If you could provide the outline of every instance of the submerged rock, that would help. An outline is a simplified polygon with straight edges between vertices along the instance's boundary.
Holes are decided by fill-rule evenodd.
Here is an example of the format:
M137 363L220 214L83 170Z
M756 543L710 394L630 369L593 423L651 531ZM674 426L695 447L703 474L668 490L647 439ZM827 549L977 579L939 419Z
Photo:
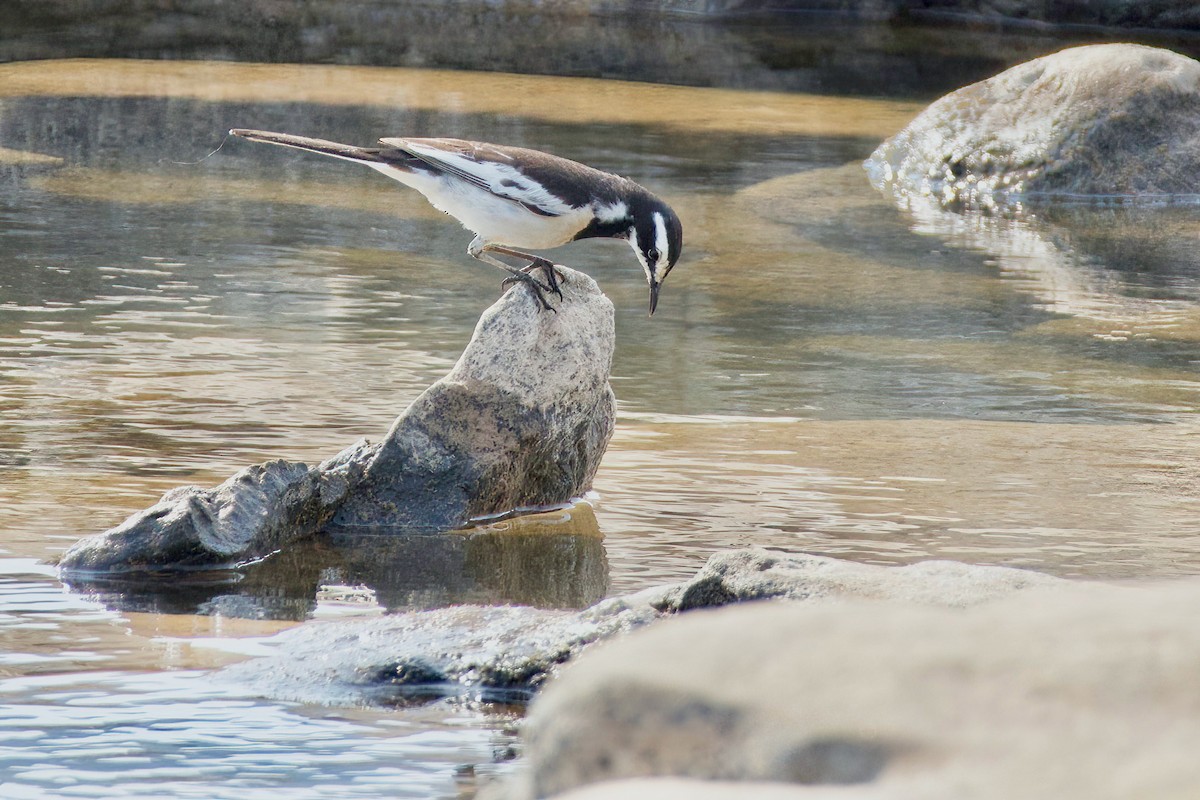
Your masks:
M953 799L1191 797L1200 779L1193 743L1200 737L1200 685L1194 678L1200 658L1200 582L1190 578L1176 583L1134 587L1059 582L1056 588L1026 592L963 610L893 602L754 604L679 617L599 648L569 667L535 700L527 719L526 771L502 796L509 798L547 797L595 783L581 798L688 797L683 781L602 783L649 776L714 780L698 798L756 797L766 781L781 799L790 783L798 797Z
M939 99L873 153L865 165L875 185L897 195L931 196L947 207L985 207L1014 200L1042 198L1200 194L1200 62L1167 50L1131 44L1106 44L1072 48L1022 64Z
M314 623L271 637L272 655L226 668L222 677L244 683L265 696L303 702L337 704L392 703L457 694L508 701L527 699L557 668L591 645L681 611L758 599L833 600L861 597L905 598L922 603L956 606L973 605L1017 590L1062 583L1056 579L1023 570L972 566L949 562L929 562L903 567L874 566L809 555L782 555L760 550L746 550L714 555L690 581L605 600L579 613L531 608L462 606L363 620Z
M433 532L462 527L477 518L566 503L588 491L614 427L615 401L608 379L614 342L613 306L590 277L562 267L565 279L556 313L542 312L529 290L517 286L484 312L471 340L453 369L412 403L380 444L358 443L316 467L281 460L246 468L213 490L186 486L168 492L158 503L103 534L76 542L59 560L65 572L101 572L224 567L267 556L294 541L329 528L399 532Z

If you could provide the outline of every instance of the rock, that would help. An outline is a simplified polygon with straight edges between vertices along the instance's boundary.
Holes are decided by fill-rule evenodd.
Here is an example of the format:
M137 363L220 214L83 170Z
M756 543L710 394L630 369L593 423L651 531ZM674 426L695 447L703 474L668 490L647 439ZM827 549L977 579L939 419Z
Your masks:
M364 619L311 623L270 638L272 655L222 669L221 679L238 683L263 696L291 701L332 705L391 705L458 695L508 703L525 702L553 669L593 642L639 627L659 616L648 604L609 600L580 613L527 607L464 605Z
M722 606L730 603L764 599L804 600L849 597L900 600L931 604L963 607L980 603L1026 588L1058 584L1058 580L1039 573L1016 569L987 568L949 561L929 561L889 568L809 555L786 555L751 549L714 555L692 580L665 589L652 603L661 611L674 612Z
M709 781L675 778L644 778L606 782L585 786L555 796L553 800L822 800L827 797L836 800L846 797L844 787L835 787L827 794L811 787L792 784L756 782Z
M241 618L302 620L317 616L395 612L463 604L526 604L546 608L582 609L601 600L607 594L609 570L601 532L590 504L578 503L568 509L520 517L443 535L396 536L333 534L296 541L268 557L222 570L75 573L63 579L69 589L115 611L161 614L216 615Z
M187 569L227 566L267 555L296 539L314 533L330 518L333 509L344 496L348 485L340 471L323 472L295 462L273 461L243 469L215 489L206 490L193 486L180 487L165 493L158 503L102 534L79 541L65 552L58 563L62 569L76 571L132 571L168 568Z
M880 145L865 164L874 185L902 197L906 195L931 196L952 208L988 207L1016 200L1039 201L1061 198L1200 194L1200 67L1200 63L1168 50L1129 44L1107 44L1072 48L1022 64L984 81L966 87L937 100L900 132Z
M471 342L450 373L411 403L364 467L362 478L334 515L332 526L380 526L433 529L456 528L475 518L526 508L560 504L589 490L613 429L616 401L608 383L614 340L613 307L587 275L571 271L556 313L540 313L528 292L509 292L481 317Z
M58 565L69 574L231 566L262 557L327 528L400 532L433 532L462 527L477 518L566 503L588 491L613 429L615 399L607 382L614 341L613 306L590 277L562 267L566 279L557 313L543 313L527 288L513 288L484 313L471 340L454 368L412 403L378 446L360 442L316 467L281 460L246 468L212 491L186 486L166 493L158 503L105 533L77 542L63 554Z
M804 797L875 798L1072 798L1189 797L1200 780L1193 744L1200 735L1200 685L1194 678L1200 660L1200 580L1137 586L1061 583L964 609L898 602L759 603L681 616L595 649L564 670L533 703L527 719L527 771L502 797L545 797L595 783L594 791L565 796L587 798L652 796L624 785L607 792L601 782L652 776L727 781L706 797L757 797L736 781L804 784Z
M397 614L382 618L310 624L272 637L272 656L229 667L222 677L242 683L265 696L302 702L344 704L385 703L463 693L508 701L527 699L558 667L595 643L641 627L676 612L741 601L773 598L830 601L859 597L907 598L917 602L964 607L1028 587L1060 585L1059 579L1021 570L933 561L904 567L881 567L801 554L785 555L756 549L714 555L693 580L605 600L580 612L470 606Z

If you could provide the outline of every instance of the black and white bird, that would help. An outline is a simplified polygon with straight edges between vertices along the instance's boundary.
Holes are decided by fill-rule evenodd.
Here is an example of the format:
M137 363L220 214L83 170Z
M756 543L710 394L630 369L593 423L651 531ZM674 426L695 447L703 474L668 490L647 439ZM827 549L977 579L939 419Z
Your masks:
M510 272L515 280L529 282L544 308L551 309L542 291L559 292L556 274L550 261L516 248L551 249L578 239L601 237L628 239L645 273L650 292L649 309L654 314L661 285L679 258L682 247L682 225L673 210L651 192L631 180L537 150L446 138L384 138L378 147L367 148L281 133L233 128L229 133L246 139L286 146L362 163L420 192L437 208L455 218L476 236L468 247L469 255ZM492 253L530 262L520 270L501 262ZM528 273L539 268L546 277L546 285Z

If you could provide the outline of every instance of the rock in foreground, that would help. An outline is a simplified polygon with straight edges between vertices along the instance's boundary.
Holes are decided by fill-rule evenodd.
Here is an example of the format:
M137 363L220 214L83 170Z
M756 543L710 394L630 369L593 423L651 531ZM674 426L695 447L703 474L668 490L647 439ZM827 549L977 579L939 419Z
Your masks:
M158 503L107 532L75 543L59 560L65 571L107 572L224 567L269 555L293 541L332 527L430 533L464 526L474 518L563 503L588 491L614 427L615 399L608 383L614 340L613 306L592 279L582 273L560 267L566 278L557 313L543 312L525 287L514 287L483 314L468 346L451 372L414 401L379 444L358 443L316 467L279 460L248 468L214 489L183 487L168 492Z
M847 800L921 797L931 800L1034 798L1073 800L1138 797L1191 797L1200 779L1193 743L1200 738L1200 684L1194 678L1200 659L1199 581L1134 587L1066 584L1022 593L962 610L892 602L752 604L675 618L596 649L569 667L534 702L527 721L526 774L507 788L506 798L548 797L591 785L579 798L687 797L688 780L711 780L699 798L756 798L764 783L772 785L767 797L835 797ZM661 783L628 778L674 778Z
M974 605L1024 589L1062 583L1055 579L1029 571L930 561L903 567L874 566L809 555L780 555L761 550L745 550L715 555L697 575L686 582L608 599L578 613L532 608L465 606L399 614L373 619L309 624L271 638L272 655L226 668L222 678L246 684L263 696L303 702L341 704L383 703L459 694L509 701L525 699L557 668L593 644L679 612L753 600L776 599L832 601L866 597L954 606Z
M900 132L882 144L865 163L873 183L902 197L911 194L930 196L949 207L983 207L1018 199L1200 194L1200 62L1164 49L1128 44L1106 44L1072 48L1016 66L992 78L960 89L936 101Z

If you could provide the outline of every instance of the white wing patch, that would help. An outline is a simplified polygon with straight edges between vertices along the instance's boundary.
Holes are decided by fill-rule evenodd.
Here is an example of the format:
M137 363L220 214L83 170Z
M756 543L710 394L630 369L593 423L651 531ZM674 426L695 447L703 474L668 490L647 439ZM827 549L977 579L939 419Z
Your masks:
M628 217L628 206L622 201L618 201L611 205L597 205L594 210L595 217L602 223L611 223Z
M512 166L491 161L477 161L464 155L425 146L406 141L404 148L435 165L444 165L447 170L466 176L497 196L538 209L548 215L560 216L576 210L542 186Z

